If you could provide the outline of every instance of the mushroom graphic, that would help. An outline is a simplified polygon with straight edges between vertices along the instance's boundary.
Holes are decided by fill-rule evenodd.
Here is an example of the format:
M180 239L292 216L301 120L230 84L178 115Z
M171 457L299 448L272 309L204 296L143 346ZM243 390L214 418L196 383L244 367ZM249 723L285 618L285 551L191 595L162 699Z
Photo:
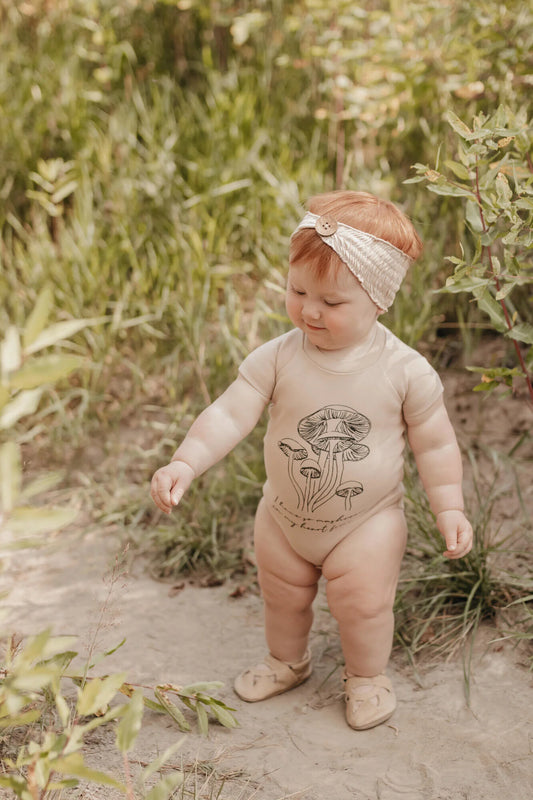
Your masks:
M318 462L312 459L305 459L300 466L300 472L306 479L306 485L304 495L304 507L308 509L310 500L313 494L314 481L320 477L322 472Z
M286 438L278 442L278 446L288 458L288 469L290 479L296 491L298 499L298 509L304 502L304 493L301 488L294 473L294 462L306 459L308 455L306 448L301 446L300 443L291 438Z
M347 406L326 406L301 420L298 426L298 433L307 441L318 458L318 464L321 470L320 481L317 491L312 497L306 495L307 507L314 510L335 496L337 487L341 485L344 461L357 461L366 458L370 451L366 445L359 444L360 440L366 437L371 428L370 420L364 415Z
M341 484L337 489L335 494L345 499L345 510L351 511L352 507L352 503L351 498L363 493L363 488L362 484L356 481L349 481Z

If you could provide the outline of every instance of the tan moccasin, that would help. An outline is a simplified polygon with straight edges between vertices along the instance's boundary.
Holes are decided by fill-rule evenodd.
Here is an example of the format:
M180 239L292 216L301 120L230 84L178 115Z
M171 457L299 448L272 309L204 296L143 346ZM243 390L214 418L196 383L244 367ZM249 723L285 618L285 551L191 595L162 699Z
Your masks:
M396 707L396 698L390 679L383 674L371 677L344 676L345 685L346 717L349 726L357 730L363 730L371 728L384 722L392 715Z
M240 698L248 702L256 702L285 692L303 683L310 675L312 671L311 662L311 656L308 651L303 659L296 663L285 663L268 654L263 662L242 672L236 679L234 683L234 690Z

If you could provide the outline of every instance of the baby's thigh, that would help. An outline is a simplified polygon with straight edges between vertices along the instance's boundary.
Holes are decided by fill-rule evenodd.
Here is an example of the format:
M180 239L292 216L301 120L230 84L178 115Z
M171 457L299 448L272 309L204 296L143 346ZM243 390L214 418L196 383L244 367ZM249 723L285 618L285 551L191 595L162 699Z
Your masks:
M282 530L270 513L263 498L256 512L254 531L254 543L260 583L263 589L267 581L301 587L316 586L320 576L320 569L299 555L291 546Z
M393 602L407 539L407 528L402 508L393 507L382 510L367 520L358 528L349 534L329 553L322 566L322 572L328 583L328 594L345 596L357 605L378 606L389 605Z

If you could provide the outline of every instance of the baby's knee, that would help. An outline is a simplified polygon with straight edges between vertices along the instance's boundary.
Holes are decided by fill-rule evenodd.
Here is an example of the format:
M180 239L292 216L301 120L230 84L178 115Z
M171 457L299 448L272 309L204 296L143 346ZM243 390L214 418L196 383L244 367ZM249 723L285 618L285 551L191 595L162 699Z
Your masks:
M379 619L392 613L394 602L394 592L383 586L378 586L371 589L367 587L359 587L349 580L336 579L328 583L327 590L328 603L332 615L339 621L349 619L356 620L366 620Z
M263 600L272 607L277 607L295 612L305 612L312 604L317 592L317 583L307 584L298 584L290 583L271 573L259 573L259 581Z

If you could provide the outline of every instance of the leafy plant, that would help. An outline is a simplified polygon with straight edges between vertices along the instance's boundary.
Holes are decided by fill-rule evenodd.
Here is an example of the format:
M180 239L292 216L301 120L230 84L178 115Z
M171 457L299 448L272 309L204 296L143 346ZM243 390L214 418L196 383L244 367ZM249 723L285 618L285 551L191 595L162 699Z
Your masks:
M449 123L458 136L458 161L449 160L430 169L427 165L416 164L417 177L406 182L427 181L429 190L435 194L462 199L465 204L465 222L469 233L462 243L462 255L447 257L455 266L454 274L448 278L443 291L451 293L468 292L481 311L488 317L492 329L512 341L518 366L511 368L503 366L494 368L470 367L473 371L482 373L482 381L475 390L490 391L500 384L511 386L514 378L521 377L526 381L530 399L533 403L533 388L530 369L533 362L533 325L525 316L531 311L518 290L533 285L533 166L530 155L533 139L533 125L526 115L525 109L515 113L502 106L490 118L482 114L475 117L470 128L453 113L448 113Z
M145 696L142 689L126 682L124 673L94 678L71 667L77 653L71 649L75 642L74 637L52 637L48 630L32 638L21 648L12 637L4 641L5 653L0 669L0 749L7 750L9 743L4 734L21 743L18 751L3 756L4 771L0 776L0 785L10 789L22 800L44 800L53 796L56 791L74 787L81 780L107 785L121 791L131 800L138 794L134 791L128 754L134 746L141 727L144 707L169 715L182 731L190 729L190 724L176 704L169 699L170 692L196 714L200 731L207 735L210 711L219 723L227 727L235 727L236 723L229 707L209 694L222 684L214 682L178 687L168 685L155 687L156 702ZM88 766L83 753L85 738L91 731L116 721L115 745L124 758L124 782ZM144 800L165 800L184 779L182 771L173 771L150 788L151 777L161 769L181 743L181 739L141 771L139 782ZM72 700L63 687L67 679L77 687L76 699ZM116 704L120 692L130 698L128 703Z
M95 320L71 320L48 325L54 295L50 287L46 287L40 294L22 332L14 325L9 325L0 344L0 440L5 439L0 446L0 537L4 547L26 545L37 535L60 529L73 521L77 515L77 509L65 507L33 507L30 503L34 497L56 486L63 477L58 473L42 474L24 485L20 444L17 438L17 423L35 413L46 389L85 364L83 357L69 353L40 353L56 345L64 345L68 338L89 325L94 324Z
M207 734L210 714L227 728L237 725L229 707L209 693L222 685L216 682L180 687L169 685L154 687L155 701L145 696L141 688L127 683L123 673L98 677L88 675L91 664L81 671L74 669L72 663L77 654L72 648L74 637L52 637L48 630L32 637L23 648L12 637L4 638L4 658L0 668L0 735L0 750L8 747L7 733L21 745L3 759L4 770L0 777L0 785L9 789L22 800L44 800L85 780L107 785L121 791L131 799L135 797L127 755L135 742L141 726L144 707L169 715L182 730L190 730L190 723L169 695L174 694L185 707L195 712L201 733ZM1 506L0 533L4 556L10 547L34 544L33 536L61 528L73 521L78 513L75 509L22 505L58 483L62 476L53 473L41 475L24 486L20 445L17 439L17 424L35 412L47 388L85 364L82 357L62 352L40 355L43 350L66 343L69 338L96 320L75 320L48 324L53 302L52 288L46 287L40 294L22 332L14 325L8 326L0 348L1 385L0 406L0 430L7 439L0 447L0 492ZM87 766L83 755L84 737L93 730L117 719L116 745L124 759L125 783ZM143 793L144 800L165 800L183 780L182 771L173 771ZM142 771L139 779L141 786L147 785L176 749L179 742ZM72 703L62 688L67 678L77 687L77 699ZM120 692L130 698L129 703L117 705L113 702Z

